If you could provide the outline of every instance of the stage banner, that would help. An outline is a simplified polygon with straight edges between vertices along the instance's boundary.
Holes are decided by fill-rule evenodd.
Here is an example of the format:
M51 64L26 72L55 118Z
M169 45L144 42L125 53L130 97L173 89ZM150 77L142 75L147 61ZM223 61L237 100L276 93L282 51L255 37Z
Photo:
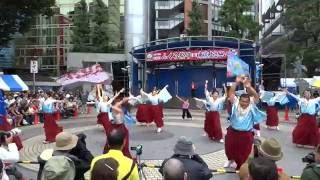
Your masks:
M171 51L164 51L152 52L146 53L146 61L153 62L165 62L186 61L192 61L207 60L222 61L226 61L229 53L236 54L237 54L237 50L224 48L225 49L217 49L197 50L191 50Z
M99 64L97 64L90 67L81 69L76 72L70 73L65 74L58 79L57 78L57 83L62 84L60 85L65 86L77 84L81 84L85 82L93 83L96 84L101 83L108 84L112 81L112 77L110 73L105 72Z

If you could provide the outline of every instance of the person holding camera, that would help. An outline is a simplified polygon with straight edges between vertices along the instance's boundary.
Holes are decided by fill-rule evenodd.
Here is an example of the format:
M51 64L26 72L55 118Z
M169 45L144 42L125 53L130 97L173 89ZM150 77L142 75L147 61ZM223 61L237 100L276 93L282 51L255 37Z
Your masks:
M18 161L19 161L20 158L18 149L15 143L12 143L13 137L15 135L16 135L15 129L12 130L14 131L9 132L1 131L0 134L0 158L3 162L5 165L5 170L7 175L11 175L15 177L18 180L26 180L26 179L22 174L16 167L14 163Z
M180 160L183 164L187 173L187 179L190 180L199 180L197 179L206 180L212 178L212 174L208 166L204 161L199 155L195 153L195 147L193 143L190 139L183 136L181 137L180 137L175 145L174 150L174 154L168 159L164 160L159 171L163 176L163 174L164 166L168 160L174 158Z
M304 180L309 180L320 179L320 144L315 148L314 157L314 162L307 165L303 171L302 176L301 174L301 179Z

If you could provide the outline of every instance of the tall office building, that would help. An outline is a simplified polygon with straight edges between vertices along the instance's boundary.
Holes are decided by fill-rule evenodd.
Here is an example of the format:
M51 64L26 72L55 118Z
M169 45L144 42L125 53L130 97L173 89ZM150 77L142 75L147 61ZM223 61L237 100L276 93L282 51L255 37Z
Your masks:
M56 5L53 9L55 13L52 17L38 16L28 32L23 35L17 36L15 40L15 68L20 69L28 69L29 67L30 60L38 59L40 71L44 72L49 75L55 76L63 73L66 71L67 59L67 55L70 51L72 47L72 42L71 40L73 24L72 20L75 15L73 12L76 5L81 0L56 0ZM124 0L102 0L106 5L110 7L108 14L109 18L109 22L108 27L111 35L110 41L110 45L114 46L115 49L122 48L123 50L123 43L124 35L120 32L123 32L123 28L120 19L122 19L124 6ZM93 0L86 0L89 7Z

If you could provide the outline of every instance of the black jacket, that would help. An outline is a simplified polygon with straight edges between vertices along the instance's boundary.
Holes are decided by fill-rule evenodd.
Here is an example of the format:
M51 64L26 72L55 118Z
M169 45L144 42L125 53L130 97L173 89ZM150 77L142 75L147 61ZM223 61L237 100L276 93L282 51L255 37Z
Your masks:
M199 155L194 155L190 158L189 156L179 155L176 154L171 157L179 160L183 163L187 173L187 179L190 180L208 180L213 176L212 173L208 167L208 166L204 161ZM167 160L164 160L159 171L162 175L163 173L163 167L166 162L169 159L165 159Z

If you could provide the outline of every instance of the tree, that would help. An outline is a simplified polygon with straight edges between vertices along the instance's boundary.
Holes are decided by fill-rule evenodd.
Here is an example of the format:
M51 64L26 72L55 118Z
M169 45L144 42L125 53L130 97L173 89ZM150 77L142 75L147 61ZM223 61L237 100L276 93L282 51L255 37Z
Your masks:
M201 35L202 26L203 22L203 19L199 4L197 1L193 1L192 4L192 10L190 11L188 17L189 15L190 20L189 29L187 29L187 34L190 36L197 36Z
M38 15L47 15L49 16L53 14L52 8L55 4L55 0L1 0L0 3L0 45L6 46L13 37L14 33L22 33L26 32L29 28L34 19Z
M76 4L74 14L75 14L74 19L74 25L72 39L73 45L74 43L73 50L75 52L89 52L90 50L89 46L90 42L90 20L88 10L88 8L85 0L81 0L80 2Z
M259 23L254 20L254 16L251 12L254 1L252 0L225 0L225 1L221 8L220 14L221 22L222 26L226 28L228 32L227 33L228 36L240 38L255 39L257 36L259 32L260 28Z
M111 50L109 46L109 41L108 22L108 9L102 0L95 0L93 4L93 20L92 20L94 25L93 32L92 41L93 47L95 52L102 53L110 52Z
M318 69L320 62L320 45L319 41L320 29L320 0L306 0L302 1L298 0L291 0L286 2L285 7L286 11L284 13L283 24L288 35L287 46L286 52L287 56L288 62L292 63L300 60L301 62L307 69L306 73L308 77L312 77L314 74L317 67Z

